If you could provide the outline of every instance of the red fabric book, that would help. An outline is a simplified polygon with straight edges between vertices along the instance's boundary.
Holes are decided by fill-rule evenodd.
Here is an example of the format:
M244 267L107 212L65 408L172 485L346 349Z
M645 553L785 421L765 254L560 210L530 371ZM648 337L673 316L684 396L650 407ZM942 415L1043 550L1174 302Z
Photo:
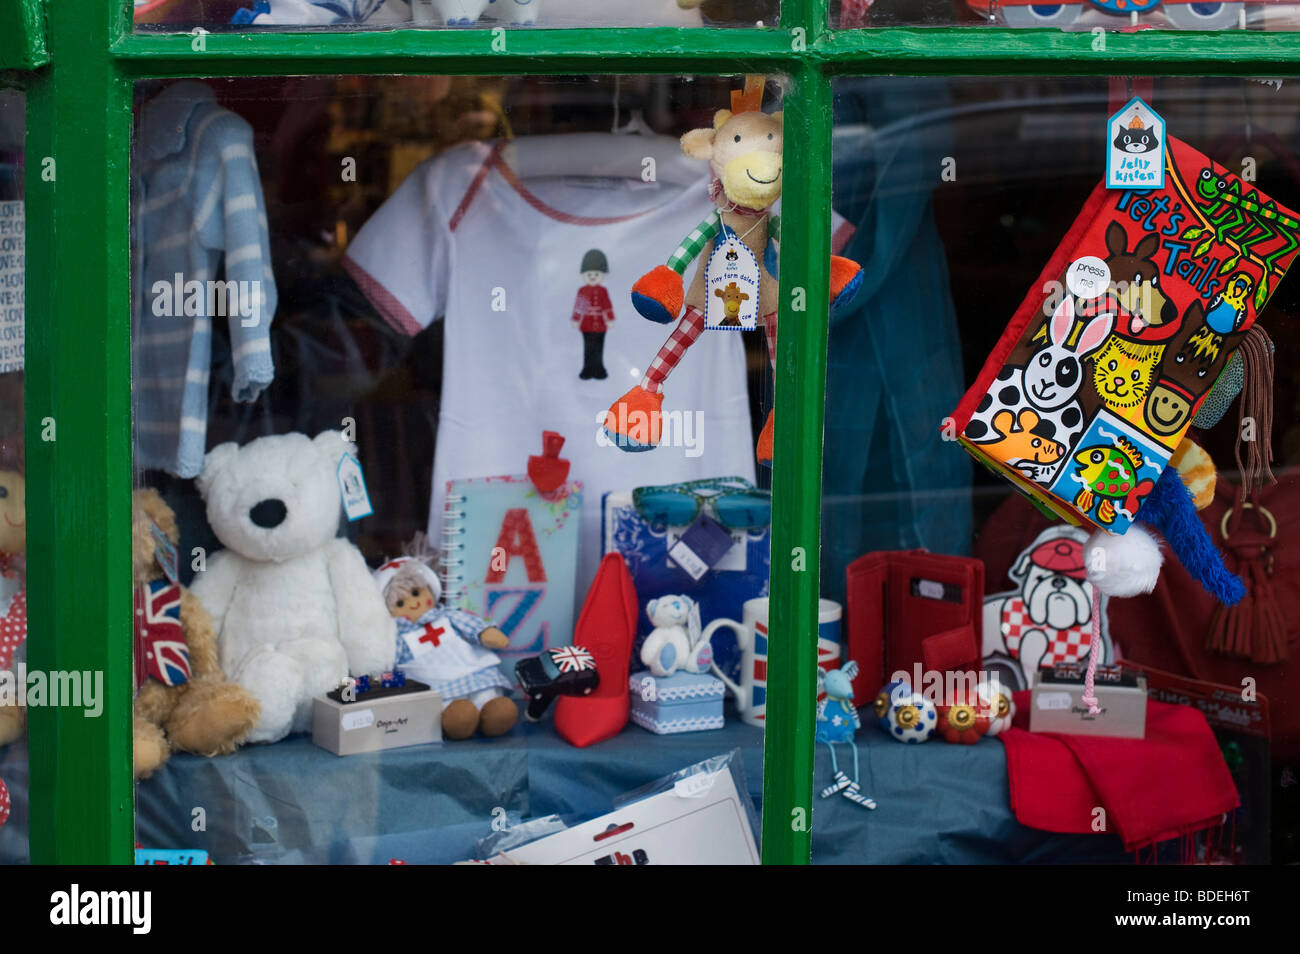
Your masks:
M974 382L947 422L968 452L1069 523L1125 533L1225 365L1300 250L1300 217L1185 143L1170 138L1165 145L1166 186L1159 190L1095 189L1012 318Z

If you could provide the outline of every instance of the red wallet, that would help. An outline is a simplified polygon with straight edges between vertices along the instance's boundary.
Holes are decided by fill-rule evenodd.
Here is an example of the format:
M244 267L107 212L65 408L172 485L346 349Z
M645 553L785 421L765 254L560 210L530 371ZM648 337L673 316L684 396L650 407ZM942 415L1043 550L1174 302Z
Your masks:
M938 554L919 549L907 551L882 551L865 555L852 562L847 569L846 629L849 658L857 662L860 671L853 682L855 706L867 704L896 671L907 672L909 682L915 682L915 667L919 664L922 672L962 671L978 668L982 641L982 606L984 595L984 565L978 559Z

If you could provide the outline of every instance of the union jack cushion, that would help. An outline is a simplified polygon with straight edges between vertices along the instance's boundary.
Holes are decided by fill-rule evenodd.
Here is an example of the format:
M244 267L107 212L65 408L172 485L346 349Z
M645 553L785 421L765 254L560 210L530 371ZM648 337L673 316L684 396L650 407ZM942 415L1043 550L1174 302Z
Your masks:
M136 689L140 688L148 677L152 676L167 687L188 683L191 673L188 651L180 618L181 587L164 579L137 586L134 599Z

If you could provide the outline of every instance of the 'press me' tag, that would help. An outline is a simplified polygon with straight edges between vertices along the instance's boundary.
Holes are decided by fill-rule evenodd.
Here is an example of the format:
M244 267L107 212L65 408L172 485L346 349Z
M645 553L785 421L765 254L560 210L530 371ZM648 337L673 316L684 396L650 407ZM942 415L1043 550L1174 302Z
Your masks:
M1166 134L1165 121L1140 98L1134 97L1129 103L1109 118L1107 129L1107 161L1106 187L1110 189L1161 190L1165 184L1165 152Z
M150 531L155 544L155 558L170 583L175 584L179 582L178 563L178 553L176 547L157 524L150 519Z
M668 557L696 581L700 579L734 546L731 534L707 514L701 513L696 520L682 535L668 552Z
M353 521L372 514L373 510L366 486L361 464L350 454L345 454L338 465L337 476L339 488L344 509L349 521Z
M759 302L759 267L755 256L733 230L724 224L706 265L705 291L706 295L706 330L747 330L756 328Z

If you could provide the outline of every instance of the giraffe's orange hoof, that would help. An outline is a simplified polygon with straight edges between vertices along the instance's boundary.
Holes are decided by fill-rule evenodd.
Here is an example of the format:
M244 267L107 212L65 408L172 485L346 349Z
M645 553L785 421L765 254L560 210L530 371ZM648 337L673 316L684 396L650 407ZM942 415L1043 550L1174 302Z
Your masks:
M758 439L756 450L756 456L758 463L770 466L773 455L774 412L770 412Z
M630 452L651 450L661 441L663 393L651 393L638 385L627 392L607 410L604 422L604 432L615 446Z

